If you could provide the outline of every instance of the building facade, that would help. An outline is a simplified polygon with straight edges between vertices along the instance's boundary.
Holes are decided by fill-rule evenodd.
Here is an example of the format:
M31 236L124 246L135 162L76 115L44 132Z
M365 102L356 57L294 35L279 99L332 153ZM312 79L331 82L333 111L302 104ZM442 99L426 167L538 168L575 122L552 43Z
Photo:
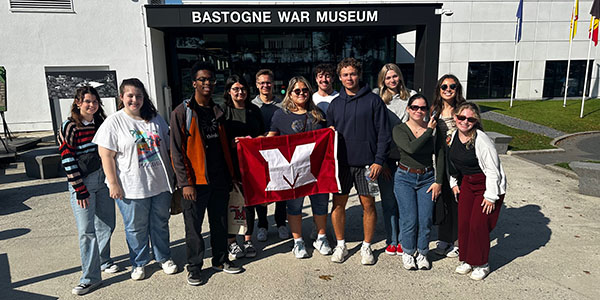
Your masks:
M221 94L225 78L232 73L238 73L253 82L254 72L263 67L274 68L277 91L281 91L290 77L299 74L312 78L311 69L320 62L334 63L347 56L359 57L365 63L364 81L373 87L378 70L386 62L396 62L402 69L409 87L430 95L436 78L447 73L454 73L464 85L467 99L505 99L510 97L513 62L517 48L516 99L562 98L569 50L569 27L573 0L535 1L524 0L522 41L515 48L515 29L518 0L428 1L195 1L187 0L178 5L168 5L164 1L106 0L101 2L77 0L31 1L23 7L23 1L0 1L0 67L6 68L7 122L11 131L51 130L59 124L72 97L68 91L75 82L105 87L103 98L109 112L115 109L114 87L125 78L136 77L143 81L162 115L168 118L168 111L190 94L189 69L197 59L210 60L217 66L219 80L216 95ZM582 95L588 47L589 12L592 1L580 1L578 29L572 44L568 96ZM591 47L589 94L598 96L597 47ZM283 16L285 23L277 23Z

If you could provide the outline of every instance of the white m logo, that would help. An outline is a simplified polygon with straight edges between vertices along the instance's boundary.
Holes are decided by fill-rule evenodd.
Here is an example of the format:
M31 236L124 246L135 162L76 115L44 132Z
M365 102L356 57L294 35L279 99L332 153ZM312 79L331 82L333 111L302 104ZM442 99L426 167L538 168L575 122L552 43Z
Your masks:
M293 153L290 163L278 149L259 150L259 151L268 164L270 180L265 190L268 191L277 191L288 190L317 181L311 172L310 158L315 146L315 142L307 144L298 145Z

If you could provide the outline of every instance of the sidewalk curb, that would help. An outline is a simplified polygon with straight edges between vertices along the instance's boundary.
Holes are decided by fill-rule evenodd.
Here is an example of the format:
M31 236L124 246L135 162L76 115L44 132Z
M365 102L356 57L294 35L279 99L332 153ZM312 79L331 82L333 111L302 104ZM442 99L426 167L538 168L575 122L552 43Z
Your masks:
M558 147L557 144L558 143L565 139L576 136L590 134L596 134L600 133L600 131L585 131L583 132L578 132L570 134L567 134L556 138L552 140L550 144L553 146Z
M561 148L556 148L558 149L550 149L530 150L511 150L507 151L507 155L511 155L511 156L523 154L535 154L546 153L561 152L565 152L565 150Z
M565 176L573 179L577 179L579 178L577 174L575 172L565 169L561 167L555 166L551 164L541 164L537 162L521 157L517 155L511 155L511 156L519 159L536 165L548 170L561 174Z

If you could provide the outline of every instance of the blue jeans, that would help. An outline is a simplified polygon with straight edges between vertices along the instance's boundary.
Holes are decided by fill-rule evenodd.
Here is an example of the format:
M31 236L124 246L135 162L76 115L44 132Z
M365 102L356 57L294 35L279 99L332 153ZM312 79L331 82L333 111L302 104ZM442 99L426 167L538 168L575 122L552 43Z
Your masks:
M171 258L169 239L169 230L168 223L170 216L169 212L171 200L171 194L167 191L151 197L143 199L120 199L116 200L118 206L123 218L125 229L126 238L129 250L130 260L133 267L144 267L151 259L149 251L149 242L151 241L153 253L156 261L163 263Z
M386 179L380 175L378 179L378 184L380 189L381 201L384 218L384 223L386 234L386 245L397 245L401 243L401 234L398 204L394 192L394 178L397 167L394 161L388 161L387 164L392 178Z
M395 193L399 209L402 213L400 217L402 232L402 248L405 253L410 255L414 254L416 250L423 255L427 255L429 248L429 237L432 225L432 216L434 203L431 199L431 192L427 193L427 191L434 182L434 170L430 171L424 174L420 174L410 173L404 170L398 168L395 177Z
M101 168L85 177L83 181L90 195L87 208L81 208L77 203L76 193L71 184L68 185L71 205L74 214L78 232L79 244L82 267L82 275L80 279L80 283L85 284L89 284L101 281L101 271L109 266L113 263L110 257L110 239L115 227L115 207L114 200L110 198L108 188L104 182L105 176Z
M311 208L314 215L327 215L328 207L329 193L323 194L317 194L309 196L311 203ZM292 215L300 215L302 212L302 208L305 196L300 198L292 199L286 201L287 207L287 214Z

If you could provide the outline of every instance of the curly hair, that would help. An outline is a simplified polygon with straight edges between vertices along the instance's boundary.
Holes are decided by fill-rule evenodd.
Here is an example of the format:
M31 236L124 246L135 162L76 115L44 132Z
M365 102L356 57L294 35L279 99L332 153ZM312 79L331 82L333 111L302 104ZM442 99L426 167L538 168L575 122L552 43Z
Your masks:
M377 83L379 90L379 95L383 100L386 105L390 103L394 94L399 94L401 99L408 99L410 96L410 94L406 88L402 73L398 66L392 63L388 63L383 66L378 75ZM385 84L385 79L388 71L394 71L399 77L399 81L398 85L395 90L389 89Z
M362 74L362 66L361 62L360 62L354 58L350 57L348 57L339 62L337 66L337 73L339 77L341 74L341 70L346 67L350 66L354 68L359 76L360 78Z
M74 100L71 106L71 114L70 118L76 125L76 127L82 127L83 123L82 122L83 118L80 111L79 105L84 99L86 94L90 94L94 96L98 102L98 110L93 114L94 122L98 127L106 119L106 115L103 109L103 105L99 94L96 89L91 86L83 86L76 89Z
M143 104L140 110L140 117L144 120L148 122L158 114L157 110L150 99L148 94L143 84L139 79L135 78L130 78L122 81L121 85L119 87L119 92L120 98L124 96L124 91L126 86L130 86L139 89L143 94ZM121 98L118 105L118 110L122 109L125 106Z
M316 124L326 119L324 117L318 108L314 103L312 99L313 90L311 86L308 81L302 76L296 76L291 78L288 84L288 87L286 91L285 96L282 102L282 108L284 112L289 113L297 110L296 105L291 98L291 94L293 91L297 83L303 83L309 90L308 97L305 108L308 113L312 114L313 118L313 122Z

